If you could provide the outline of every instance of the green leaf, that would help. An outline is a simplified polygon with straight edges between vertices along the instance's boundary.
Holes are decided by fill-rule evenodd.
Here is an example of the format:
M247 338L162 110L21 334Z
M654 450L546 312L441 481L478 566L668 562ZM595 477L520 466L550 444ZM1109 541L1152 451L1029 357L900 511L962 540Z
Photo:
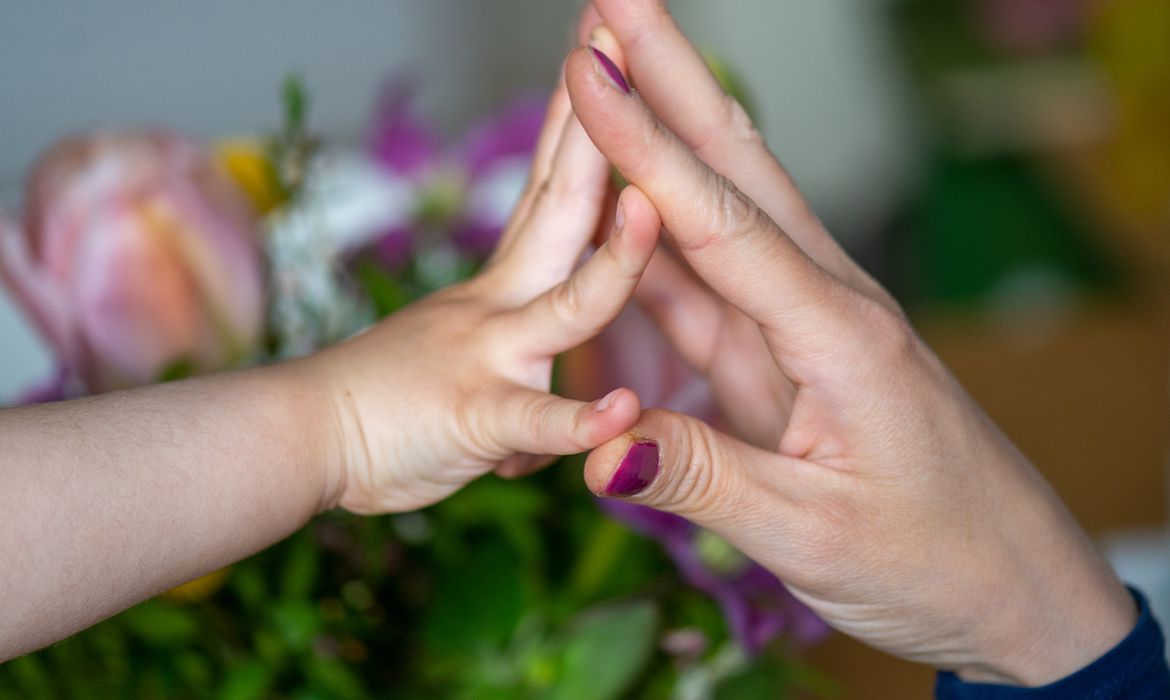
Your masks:
M290 599L278 602L274 607L272 613L274 623L281 636L289 648L295 651L306 650L321 627L321 622L318 610L311 601L302 599Z
M405 286L394 276L375 262L367 258L362 258L355 266L354 275L357 281L365 291L373 303L377 317L382 318L395 312L410 303L411 295Z
M786 698L790 696L786 691L785 684L776 670L760 664L755 664L739 672L721 680L715 687L713 695L714 700L756 700L762 698Z
M157 380L158 384L190 378L196 374L196 368L189 358L184 358L176 361L166 367L159 375Z
M360 677L339 661L331 659L314 658L307 662L305 670L308 677L328 697L344 700L360 700L369 696Z
M49 674L46 670L39 654L31 654L11 660L0 669L4 673L0 676L0 680L5 680L4 675L10 674L15 680L23 695L30 698L49 698L53 696L52 687Z
M210 661L205 655L192 651L187 651L175 657L174 664L183 685L190 688L204 688L209 686L212 678L212 669Z
M507 641L530 602L524 582L515 576L519 563L515 554L498 539L485 539L474 543L467 555L443 567L436 583L435 600L424 623L424 637L435 649L443 653L467 653L487 647L499 647Z
M229 672L218 694L219 700L252 700L268 696L273 680L272 673L266 665L258 661L252 661L233 667Z
M286 550L285 560L281 575L281 588L284 598L307 598L312 591L320 568L320 552L310 533L305 529L293 538Z
M651 656L658 623L658 611L651 602L640 602L590 610L573 624L565 638L560 675L550 696L551 700L607 700L620 697L628 691Z
M263 570L255 557L233 567L230 574L229 585L247 608L254 609L262 606L268 598L267 588Z
M134 634L148 644L160 648L174 648L192 640L200 630L199 621L190 609L177 607L157 599L145 602L123 613L122 620L130 628Z
M298 135L304 132L306 124L309 100L302 78L295 74L291 74L286 77L282 87L282 99L284 110L285 134Z
M622 525L613 520L606 518L600 520L585 546L584 550L578 558L571 576L570 590L576 600L589 600L609 577L610 572L621 560L621 554L630 537L629 531Z

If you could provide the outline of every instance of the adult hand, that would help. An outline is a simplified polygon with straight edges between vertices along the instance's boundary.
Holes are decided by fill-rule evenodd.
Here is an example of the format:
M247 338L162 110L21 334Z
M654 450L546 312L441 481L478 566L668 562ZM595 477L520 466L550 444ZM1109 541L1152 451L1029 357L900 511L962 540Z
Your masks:
M638 88L631 91L618 66L589 48L571 53L565 72L575 113L602 153L652 201L686 264L705 284L688 279L689 269L658 254L648 283L651 308L685 355L709 376L750 445L685 415L649 410L630 432L592 452L585 469L590 489L683 515L720 534L779 576L793 592L837 628L888 652L978 679L1037 684L1060 678L1092 661L1123 638L1137 619L1134 602L1038 473L988 419L913 331L895 303L830 238L734 100L726 96L666 12L656 0L594 0L624 51L609 54L628 66Z

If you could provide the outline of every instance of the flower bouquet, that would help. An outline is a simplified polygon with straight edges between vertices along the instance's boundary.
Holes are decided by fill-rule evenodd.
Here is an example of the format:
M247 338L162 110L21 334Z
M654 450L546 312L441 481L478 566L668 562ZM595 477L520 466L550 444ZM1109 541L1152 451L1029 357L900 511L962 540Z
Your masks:
M673 516L626 504L598 504L582 485L580 458L568 458L533 477L513 482L486 476L442 503L422 511L373 519L328 512L285 541L237 564L181 586L59 644L0 666L0 698L104 697L335 698L759 698L826 689L826 679L794 660L793 650L822 637L827 629L770 575L717 537ZM290 80L284 89L285 125L270 136L202 144L165 130L101 132L68 139L46 153L30 175L23 220L0 219L0 278L55 352L60 370L20 399L23 403L56 400L299 356L344 338L424 295L473 274L490 252L522 188L543 113L542 99L521 99L476 124L448 146L414 113L410 83L391 81L378 97L365 147L345 149L323 144L307 128L308 98L298 81ZM602 339L563 360L561 388L596 393L619 381L639 391L645 402L709 414L707 391L634 309L619 319L630 353L617 357Z

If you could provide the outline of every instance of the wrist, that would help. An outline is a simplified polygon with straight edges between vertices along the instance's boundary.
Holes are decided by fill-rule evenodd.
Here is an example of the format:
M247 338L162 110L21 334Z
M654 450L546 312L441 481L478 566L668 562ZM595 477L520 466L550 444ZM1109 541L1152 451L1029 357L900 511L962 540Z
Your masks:
M1138 617L1138 608L1133 598L1103 561L1095 561L1080 576L1059 568L1042 568L1044 577L1023 589L1004 596L1011 603L994 605L987 613L995 631L988 636L982 652L974 663L955 669L955 674L965 681L986 682L1028 687L1042 686L1066 677L1087 666L1113 648L1133 629Z
M294 444L298 455L296 477L305 481L313 500L310 505L314 515L337 507L345 487L345 465L339 439L341 421L327 375L311 357L282 363L265 368L261 371L269 372L280 387L279 395L287 411L287 433L280 437Z

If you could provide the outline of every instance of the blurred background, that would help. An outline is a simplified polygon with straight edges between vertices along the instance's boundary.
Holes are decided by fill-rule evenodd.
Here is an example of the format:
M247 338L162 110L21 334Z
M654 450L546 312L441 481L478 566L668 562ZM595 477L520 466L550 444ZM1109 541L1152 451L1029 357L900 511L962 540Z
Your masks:
M910 310L920 330L1007 433L1031 456L1128 579L1147 590L1165 620L1170 616L1170 550L1165 533L1170 347L1167 286L1170 252L1170 2L1159 0L824 0L813 2L671 0L673 11L694 41L732 69L743 83L761 130L833 232ZM549 86L565 53L578 0L450 0L329 3L281 0L168 4L112 0L98 8L57 1L7 7L0 31L0 206L18 211L25 174L40 151L65 134L97 126L162 124L207 139L270 129L277 120L276 89L287 72L298 72L311 93L314 131L335 143L361 139L378 85L390 73L413 75L420 108L442 132L454 133L510 96ZM927 697L933 674L836 638L809 651L812 664L839 682L839 697ZM53 370L46 348L10 301L0 295L0 398L9 399Z

